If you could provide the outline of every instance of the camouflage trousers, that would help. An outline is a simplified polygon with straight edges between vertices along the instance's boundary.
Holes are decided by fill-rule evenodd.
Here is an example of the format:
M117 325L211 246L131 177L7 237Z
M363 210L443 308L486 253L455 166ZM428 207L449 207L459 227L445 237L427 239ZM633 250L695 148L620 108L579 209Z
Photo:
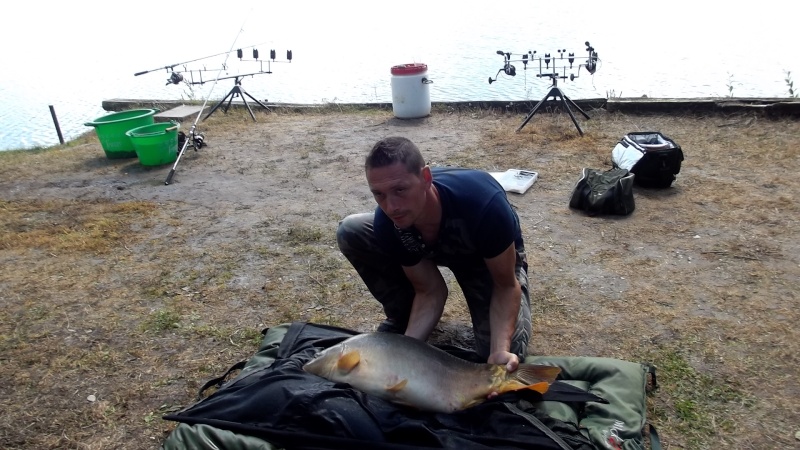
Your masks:
M400 264L394 262L379 246L373 232L374 213L352 214L340 222L337 234L337 239L340 250L353 266L371 293L382 305L387 317L397 323L402 331L406 329L415 293ZM446 248L429 257L438 266L447 267L454 275L465 297L471 316L475 341L475 350L482 358L488 358L490 349L490 303L493 287L491 276L482 259L469 259L467 264L463 256L448 255ZM520 307L510 350L522 359L528 354L527 349L531 333L531 317L527 270L527 262L523 244L516 247L516 277L521 287Z

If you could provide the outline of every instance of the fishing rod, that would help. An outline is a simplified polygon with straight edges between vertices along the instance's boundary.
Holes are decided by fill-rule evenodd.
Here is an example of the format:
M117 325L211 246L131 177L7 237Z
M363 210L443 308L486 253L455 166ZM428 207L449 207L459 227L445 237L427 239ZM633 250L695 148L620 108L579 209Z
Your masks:
M199 69L189 69L184 64L183 71L175 71L173 65L173 70L167 80L166 85L174 84L176 85L182 82L193 85L204 84L209 81L203 79L203 73L215 71L215 70L205 68ZM252 49L253 59L243 59L243 51L239 47L236 54L241 62L250 63L255 62L259 63L259 68L258 72L247 74L229 76L220 79L226 79L253 75L265 73L271 74L271 63L280 63L284 61L275 61L276 53L274 49L270 50L270 55L271 61L259 59L259 53L257 48ZM290 64L293 57L292 50L287 50L286 55L287 60ZM222 70L228 70L229 68L227 64L222 64ZM189 80L185 80L187 72Z
M192 85L202 85L210 81L208 80L204 80L202 74L205 72L210 72L213 70L203 69L194 69L190 70L184 70L184 72L172 72L171 75L167 80L166 85L173 84L177 85L183 82ZM217 80L222 80L234 78L239 78L262 74L271 74L272 72L268 60L266 71L263 64L264 61L258 60L261 64L261 65L258 71L244 74L238 74L217 78ZM184 73L188 72L189 76L189 80L186 80ZM221 70L228 70L227 66L223 65ZM195 74L197 74L198 80L195 80Z
M189 135L187 139L185 139L180 151L165 181L165 185L169 185L171 182L177 167L190 142L197 151L196 143L197 143L195 131L203 111L207 105L208 99L222 73L223 68L221 67L213 84L207 95L205 96L203 104L189 131ZM235 46L236 42L244 29L244 24L247 20L247 16L246 14L245 19L231 46L230 50L226 54L223 66L226 64L229 56ZM202 146L204 140L200 138L200 146Z
M229 55L233 49L232 47L229 51L207 56L182 62L177 63L168 65L154 69L147 70L138 72L133 75L138 76L159 70L163 69L169 71L173 70L175 67L206 59L208 59L219 56L226 55ZM249 46L243 47L241 49L253 48L266 43L262 43ZM237 37L238 40L238 34ZM227 56L226 57L227 62Z

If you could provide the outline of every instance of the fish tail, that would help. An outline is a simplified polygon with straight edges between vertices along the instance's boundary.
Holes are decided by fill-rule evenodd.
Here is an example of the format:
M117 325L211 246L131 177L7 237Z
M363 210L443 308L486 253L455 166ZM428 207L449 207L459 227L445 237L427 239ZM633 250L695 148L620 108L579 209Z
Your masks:
M511 374L511 378L516 380L525 385L533 385L544 381L549 384L555 381L555 380L562 370L559 367L543 365L521 363L517 370Z
M517 370L512 373L507 373L506 379L500 383L496 392L501 393L526 389L535 391L542 394L548 391L549 387L555 380L558 375L561 371L559 367L552 366L529 364L520 364ZM503 372L506 369L502 368Z

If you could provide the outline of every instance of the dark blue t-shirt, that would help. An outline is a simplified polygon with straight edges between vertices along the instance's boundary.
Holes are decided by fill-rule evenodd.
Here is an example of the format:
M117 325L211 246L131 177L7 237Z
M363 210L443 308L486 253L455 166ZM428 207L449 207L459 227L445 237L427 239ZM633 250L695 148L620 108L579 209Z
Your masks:
M433 182L439 193L442 210L442 219L437 243L432 246L425 245L417 228L398 229L387 215L378 206L375 211L374 232L380 246L403 266L415 266L423 257L447 256L451 261L453 256L460 258L466 265L497 256L513 243L522 244L522 237L518 216L512 208L501 185L488 172L460 168L438 167L432 168Z

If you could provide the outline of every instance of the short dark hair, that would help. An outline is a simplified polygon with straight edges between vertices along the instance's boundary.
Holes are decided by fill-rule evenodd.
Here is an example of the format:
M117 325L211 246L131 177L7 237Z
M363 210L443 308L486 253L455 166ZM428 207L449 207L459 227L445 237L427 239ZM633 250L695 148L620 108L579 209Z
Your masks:
M387 137L377 142L368 153L365 162L365 171L370 169L388 166L399 162L403 164L409 173L417 173L425 166L425 162L417 146L411 141L404 137Z

